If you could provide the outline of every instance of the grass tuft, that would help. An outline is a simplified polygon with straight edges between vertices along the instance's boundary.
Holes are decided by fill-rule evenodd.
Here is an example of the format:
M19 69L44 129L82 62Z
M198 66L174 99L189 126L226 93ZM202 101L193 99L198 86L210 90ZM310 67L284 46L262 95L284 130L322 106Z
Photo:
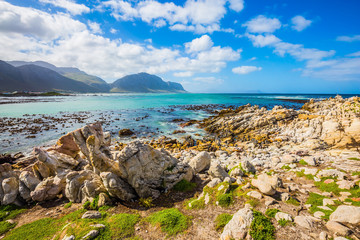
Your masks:
M274 218L276 214L276 213L280 212L280 210L272 208L270 208L266 210L265 215L267 215L269 217Z
M175 235L184 231L189 227L191 222L189 218L180 212L178 209L174 208L169 208L171 209L166 209L152 214L146 219L152 224L159 224L160 226L162 231L168 234L168 236L171 236Z
M152 197L147 197L149 198L140 198L139 200L139 204L144 207L149 208L153 207L154 206Z
M140 215L136 214L129 214L121 213L123 214L118 214L114 215L109 218L109 222L110 226L109 227L111 232L112 238L113 239L122 239L132 237L135 235L135 227L136 223L138 223L140 219Z
M219 215L218 215L215 220L215 227L216 231L221 232L222 232L226 224L231 220L233 216L230 214L224 213Z
M184 179L182 180L176 184L173 188L175 191L179 191L183 192L192 191L196 186L196 184L188 181Z
M233 202L233 197L231 193L226 193L228 194L222 194L217 196L217 200L220 206L223 207L229 207Z
M291 204L295 206L300 206L300 202L297 200L291 197L290 199L286 201L286 203Z

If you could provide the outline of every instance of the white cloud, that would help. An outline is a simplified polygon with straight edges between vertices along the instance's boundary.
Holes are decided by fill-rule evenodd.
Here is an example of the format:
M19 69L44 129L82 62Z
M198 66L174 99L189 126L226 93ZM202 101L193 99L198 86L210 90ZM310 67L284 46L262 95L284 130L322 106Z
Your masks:
M349 42L360 41L360 35L355 35L353 36L341 36L337 37L337 39L335 40L340 41Z
M214 77L196 77L198 78L193 78L193 81L201 83L209 84L213 85L214 84L222 84L224 82L223 79L221 79Z
M262 15L260 15L250 20L241 26L248 28L247 29L247 31L253 33L272 33L278 29L282 28L281 27L281 22L276 18L268 18Z
M248 59L248 61L254 61L258 58L255 57L251 57L253 58Z
M110 33L115 34L117 33L117 30L113 28L111 28L110 31Z
M173 75L176 77L189 77L193 76L194 73L189 71L185 72L175 72Z
M298 15L298 16L293 17L291 20L292 24L292 28L299 32L304 30L306 28L311 25L312 21L310 20L305 19L303 16Z
M83 13L87 13L90 12L90 8L89 8L83 4L77 4L76 2L69 0L39 0L40 2L55 5L53 6L59 7L65 9L69 12L74 15L78 15Z
M356 52L346 55L348 56L351 57L360 57L360 51Z
M195 52L199 52L203 51L208 50L212 47L214 43L208 35L203 35L202 37L198 38L195 39L190 42L186 43L185 44L186 51L190 53Z
M99 23L88 21L88 25L92 32L93 33L97 34L101 34L103 33L102 31Z
M36 38L47 40L51 40L59 38L64 38L77 32L85 30L87 28L85 24L73 19L66 15L61 13L51 14L34 9L31 8L19 7L12 5L4 1L0 1L0 32L5 34L14 33L29 35Z
M172 73L183 76L200 73L215 73L224 69L229 61L235 61L239 59L241 50L236 51L229 47L213 46L210 37L204 46L194 44L192 49L199 51L188 54L185 47L173 47L155 48L150 40L145 43L129 43L123 42L119 39L111 39L93 33L100 29L96 24L90 22L86 25L74 19L69 15L57 13L52 15L32 8L19 7L0 1L0 59L7 60L19 60L30 61L43 60L61 67L72 66L77 67L92 75L96 75L108 80L114 80L127 74L141 72L148 72L153 74Z
M229 0L230 4L230 8L235 11L239 12L243 10L244 6L244 0Z
M229 8L238 12L243 9L243 0L187 0L183 6L177 5L172 2L161 3L154 0L144 0L128 2L121 0L108 0L100 4L100 8L105 9L110 8L112 12L111 15L115 17L118 20L131 21L135 19L140 19L145 22L156 27L162 27L169 23L169 29L176 31L191 31L199 34L210 33L221 30L220 25L220 20L224 17L227 12L226 4L229 2Z
M267 46L272 45L281 41L280 39L275 36L271 34L267 34L263 35L259 34L259 35L246 34L245 36L246 36L252 41L254 46L257 47L263 47Z
M233 68L232 71L233 73L240 74L247 74L255 71L259 71L263 69L261 67L251 66L241 66L239 67Z

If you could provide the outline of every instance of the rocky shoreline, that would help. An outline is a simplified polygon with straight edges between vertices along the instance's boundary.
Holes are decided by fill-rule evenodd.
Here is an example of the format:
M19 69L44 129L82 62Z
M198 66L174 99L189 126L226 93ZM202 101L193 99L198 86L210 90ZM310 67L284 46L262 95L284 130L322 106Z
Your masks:
M62 136L54 147L46 148L35 148L33 154L25 157L20 155L0 165L0 199L2 210L7 204L25 210L10 219L11 209L3 217L0 210L0 239L15 239L25 236L27 227L36 222L28 219L38 213L37 222L49 218L55 230L39 239L119 239L127 238L150 239L262 239L360 239L360 97L344 99L339 96L322 101L308 101L299 111L278 106L270 110L249 105L221 110L214 115L201 121L177 122L182 126L197 125L209 133L201 139L194 139L190 136L180 139L169 136L153 140L137 140L129 143L111 142L111 133L104 132L100 123L88 125ZM114 218L128 214L124 221L138 216L125 235L116 235L120 230L113 229ZM180 230L170 233L167 228ZM77 213L76 218L66 216ZM1 226L9 226L4 232Z

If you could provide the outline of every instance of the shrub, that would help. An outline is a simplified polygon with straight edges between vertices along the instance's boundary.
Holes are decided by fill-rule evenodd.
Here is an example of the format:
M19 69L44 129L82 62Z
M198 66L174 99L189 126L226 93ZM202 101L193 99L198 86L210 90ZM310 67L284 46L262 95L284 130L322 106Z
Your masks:
M171 209L166 209L152 214L146 219L152 224L160 224L161 229L162 231L167 233L169 235L167 236L175 235L184 231L190 226L190 219L186 216L181 213L178 209L174 208L169 208Z
M196 184L194 183L192 183L184 179L182 180L176 184L173 188L175 191L179 191L183 192L192 191L196 186Z
M290 224L290 221L284 219L280 219L278 222L278 223L281 227L285 227L289 222Z
M299 164L304 165L308 165L308 164L305 160L301 159L299 162Z
M232 215L225 213L218 215L215 220L215 227L216 231L221 232L222 232L226 224L232 219Z
M233 201L233 197L231 193L226 193L228 194L222 194L217 196L217 200L219 205L222 207L226 207L230 206Z
M151 202L153 201L152 197L147 197L149 198L140 198L139 200L139 204L144 207L149 208L153 207L155 205Z
M291 197L290 199L285 202L291 204L295 206L299 206L300 204L301 203L297 200Z
M265 216L260 212L254 210L253 215L254 215L254 219L251 224L250 229L250 233L251 237L255 240L272 240L276 238L274 236L275 232L275 228L272 224L270 220L270 219Z

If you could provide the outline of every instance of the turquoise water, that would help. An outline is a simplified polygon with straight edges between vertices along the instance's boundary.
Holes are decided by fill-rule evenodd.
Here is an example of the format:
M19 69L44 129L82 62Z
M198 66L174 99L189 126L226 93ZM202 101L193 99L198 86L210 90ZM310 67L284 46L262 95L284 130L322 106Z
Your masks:
M178 123L171 121L180 118L184 120L197 119L202 119L210 115L209 111L227 106L240 106L248 103L271 108L275 105L283 105L287 107L297 108L301 107L303 103L291 102L285 100L293 100L322 99L335 96L336 95L280 94L99 94L97 95L81 95L53 97L27 97L17 98L16 101L28 101L24 103L0 104L0 153L23 151L27 152L36 146L48 146L65 133L83 126L88 123L99 121L103 122L103 130L112 132L113 137L118 141L117 132L123 128L129 128L136 132L136 137L154 138L171 133L175 130L185 130L186 133L175 135L180 138L187 134L196 137L204 132L194 126L181 129ZM211 106L206 109L197 109L189 108L189 105L203 105L207 104L221 104L221 106ZM0 103L14 100L14 98L0 97ZM49 124L50 129L44 129L43 121ZM119 139L124 142L131 139ZM348 98L353 95L343 95ZM33 132L32 129L38 129L38 131ZM30 134L34 138L27 138ZM28 102L34 100L39 102ZM14 126L9 127L9 123Z

